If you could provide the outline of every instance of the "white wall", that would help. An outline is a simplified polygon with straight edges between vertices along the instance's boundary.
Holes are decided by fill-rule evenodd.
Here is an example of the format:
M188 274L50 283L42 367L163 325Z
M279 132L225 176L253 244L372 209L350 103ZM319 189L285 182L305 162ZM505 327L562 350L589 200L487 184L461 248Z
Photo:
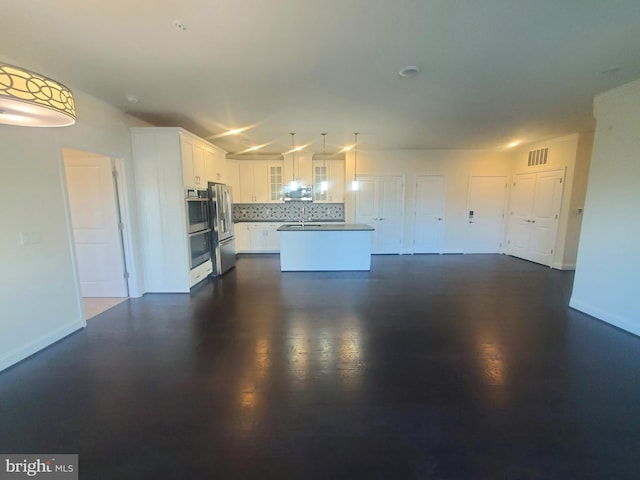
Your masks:
M640 211L640 80L596 96L594 103L594 113L597 123L582 226L573 291L570 306L640 336L640 306L638 292L640 265Z
M564 268L575 268L579 243L580 234L582 226L583 214L590 168L594 135L593 133L584 133L579 136L576 154L575 163L572 181L572 191L568 206L567 224L563 255L560 261Z
M420 175L445 175L447 188L444 232L444 253L464 253L468 223L467 200L469 177L473 175L491 175L511 177L512 167L511 156L503 152L483 150L400 150L398 151L358 151L357 175L403 175L405 180L405 200L402 253L412 253L414 233L415 193L416 177ZM346 222L353 222L355 213L354 195L349 185L353 177L354 152L348 152L347 157L346 174L347 186L345 198Z
M126 116L120 111L73 88L79 121L73 126L61 128L31 128L0 125L0 259L0 370L5 368L84 326L72 241L65 187L62 149L68 147L122 159L125 169L130 216L127 234L134 251L139 251L130 138ZM131 272L135 279L131 295L139 295L142 291L137 259L133 257L134 267ZM21 234L31 234L35 244L21 245Z

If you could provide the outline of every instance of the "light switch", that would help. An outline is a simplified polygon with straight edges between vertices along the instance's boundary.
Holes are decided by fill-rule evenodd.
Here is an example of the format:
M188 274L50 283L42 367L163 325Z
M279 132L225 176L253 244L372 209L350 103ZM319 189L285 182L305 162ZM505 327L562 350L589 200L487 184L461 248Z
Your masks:
M43 237L41 232L21 232L20 237L21 245L26 246L30 245L39 244L43 242Z

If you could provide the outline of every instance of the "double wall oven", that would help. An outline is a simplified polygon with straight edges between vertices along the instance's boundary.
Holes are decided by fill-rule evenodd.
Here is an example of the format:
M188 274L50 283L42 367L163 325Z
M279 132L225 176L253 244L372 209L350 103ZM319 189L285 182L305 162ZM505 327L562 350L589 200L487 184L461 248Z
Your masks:
M211 238L209 197L208 190L186 189L186 210L191 268L194 268L211 259Z

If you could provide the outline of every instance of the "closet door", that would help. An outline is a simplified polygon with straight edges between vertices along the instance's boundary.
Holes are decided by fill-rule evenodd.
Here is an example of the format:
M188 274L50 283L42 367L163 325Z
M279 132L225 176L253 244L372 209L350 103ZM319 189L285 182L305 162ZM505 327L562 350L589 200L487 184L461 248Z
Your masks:
M564 169L554 170L516 175L512 195L508 234L509 254L548 266L552 265L557 233L564 181Z
M403 181L402 177L382 177L378 179L379 185L379 194L378 227L377 244L375 249L371 253L386 254L397 254L401 253L402 234L403 224L403 202L404 194Z
M419 175L416 180L416 191L414 227L414 244L413 253L442 253L443 247L445 200L445 180L444 176L438 175Z
M372 254L397 254L401 253L402 236L404 185L402 177L390 176L388 177L358 177L359 187L356 196L356 222L371 225L374 229L372 236Z
M531 232L529 252L529 258L533 261L550 266L553 261L553 254L555 247L564 181L564 170L559 170L547 172L541 172L537 174L536 186L531 215Z

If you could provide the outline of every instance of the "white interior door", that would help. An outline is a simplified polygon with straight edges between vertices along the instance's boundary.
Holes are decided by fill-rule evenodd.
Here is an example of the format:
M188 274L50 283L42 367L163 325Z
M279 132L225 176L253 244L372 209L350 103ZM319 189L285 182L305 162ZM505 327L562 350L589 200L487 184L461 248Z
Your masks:
M536 178L535 174L530 173L515 175L511 201L511 207L509 219L509 254L523 258L528 256L531 232L531 213L535 189Z
M372 235L372 254L401 254L403 215L404 184L402 177L389 176L391 177L358 177L359 187L356 196L356 222L370 225L375 229Z
M507 181L507 176L470 176L468 199L468 228L466 253L500 253L503 234L503 229Z
M438 175L419 175L416 181L416 189L414 235L414 253L442 253L443 249L444 225L445 199L446 190L444 176Z
M65 170L74 237L76 254L80 279L82 297L128 297L127 286L124 274L124 265L116 197L111 158L89 154L81 155L65 154Z
M404 186L402 177L381 177L379 180L379 199L377 247L372 253L383 254L400 254L402 245L403 210Z
M553 253L555 245L563 189L564 169L558 169L549 171L521 174L516 175L512 195L509 228L509 254L549 266L553 263Z
M562 198L564 171L561 169L552 171L538 173L533 204L531 212L531 235L529 257L532 261L551 266L553 259L553 254L557 234L558 222Z
M375 251L377 243L378 230L377 226L378 216L377 218L378 206L378 185L377 178L370 178L358 177L358 188L355 199L356 207L356 223L371 225L374 229L371 236L372 240L371 250Z

